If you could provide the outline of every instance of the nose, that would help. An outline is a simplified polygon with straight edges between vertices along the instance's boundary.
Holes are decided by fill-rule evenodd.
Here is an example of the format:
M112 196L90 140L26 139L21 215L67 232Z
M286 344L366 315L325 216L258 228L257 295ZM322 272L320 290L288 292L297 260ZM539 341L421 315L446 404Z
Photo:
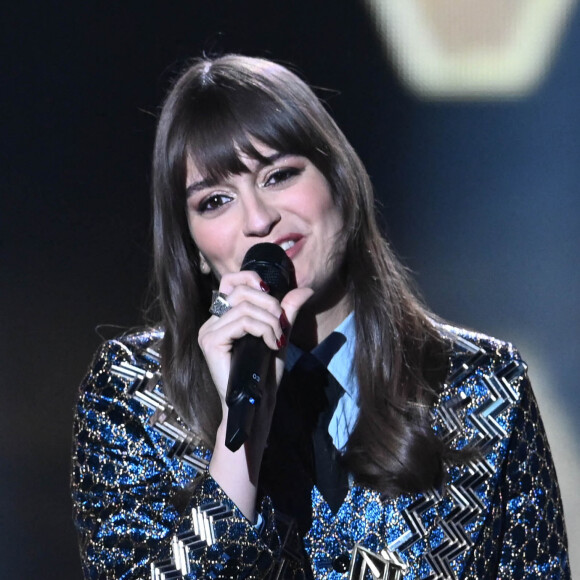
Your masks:
M244 197L243 206L244 214L243 231L244 235L249 236L265 237L271 232L274 227L280 220L281 216L278 210L264 198L264 194L259 191L254 191Z

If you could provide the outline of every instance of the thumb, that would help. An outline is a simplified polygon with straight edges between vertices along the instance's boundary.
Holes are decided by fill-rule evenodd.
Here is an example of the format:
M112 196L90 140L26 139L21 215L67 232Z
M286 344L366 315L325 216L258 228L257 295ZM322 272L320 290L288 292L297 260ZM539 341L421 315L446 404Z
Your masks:
M281 305L285 312L291 326L293 325L299 312L302 307L315 292L310 288L303 287L294 289L287 293L281 302Z
M299 312L302 307L314 293L312 289L303 287L295 289L287 293L281 303L281 305L286 315L290 328L293 326ZM276 374L277 384L279 384L283 373L286 353L286 349L283 349L276 354L277 361L276 366ZM285 329L285 333L287 333L289 329Z

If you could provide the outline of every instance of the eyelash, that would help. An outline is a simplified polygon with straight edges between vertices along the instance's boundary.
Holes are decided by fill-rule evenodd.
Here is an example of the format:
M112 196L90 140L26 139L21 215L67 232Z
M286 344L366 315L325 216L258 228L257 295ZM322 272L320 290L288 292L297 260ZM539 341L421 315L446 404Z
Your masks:
M274 187L289 180L298 175L304 170L298 167L289 166L275 169L267 176L263 184L263 187ZM224 193L213 193L201 201L197 208L198 213L202 214L219 210L233 198L229 195ZM212 202L214 203L219 200L221 200L218 206L211 207Z
M229 202L223 202L224 198L230 200L231 200L231 196L225 194L217 193L213 193L201 201L197 209L198 213L203 213L210 212L218 210ZM212 201L222 200L222 201L219 205L214 207L210 207Z
M273 185L277 185L278 183L282 183L292 178L301 173L302 169L296 167L290 166L276 169L269 174L264 182L264 186L268 187ZM274 178L274 183L270 184L268 183Z

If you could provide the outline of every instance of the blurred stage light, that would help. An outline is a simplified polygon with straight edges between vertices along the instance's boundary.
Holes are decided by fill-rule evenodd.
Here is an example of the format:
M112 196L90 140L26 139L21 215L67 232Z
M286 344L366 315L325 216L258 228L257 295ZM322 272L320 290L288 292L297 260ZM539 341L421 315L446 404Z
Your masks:
M404 84L413 92L423 98L502 98L523 96L534 90L545 77L577 0L365 0L390 57Z

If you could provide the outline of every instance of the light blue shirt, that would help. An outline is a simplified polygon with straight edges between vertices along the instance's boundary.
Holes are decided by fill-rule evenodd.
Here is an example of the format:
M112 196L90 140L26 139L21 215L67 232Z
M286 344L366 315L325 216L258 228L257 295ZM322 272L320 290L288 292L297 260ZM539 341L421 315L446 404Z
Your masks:
M344 393L340 398L335 411L329 423L328 431L336 448L340 451L344 449L349 437L353 430L359 413L358 398L359 387L355 369L353 367L356 343L356 335L354 315L352 311L335 330L346 338L346 341L335 354L330 361L327 368L343 389ZM288 348L286 363L286 369L290 371L303 353L303 351L291 343Z

